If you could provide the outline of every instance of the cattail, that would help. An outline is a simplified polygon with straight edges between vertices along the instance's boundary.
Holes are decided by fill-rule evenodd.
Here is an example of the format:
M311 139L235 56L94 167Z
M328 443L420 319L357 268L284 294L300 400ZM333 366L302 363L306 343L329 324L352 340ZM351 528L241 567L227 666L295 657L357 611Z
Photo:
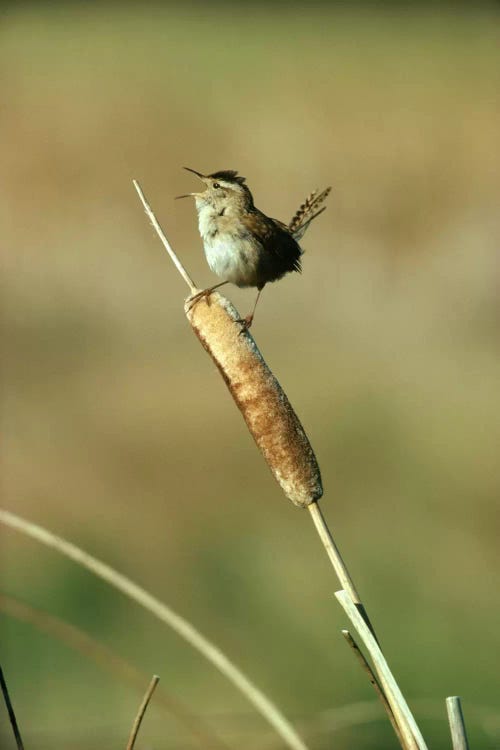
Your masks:
M305 507L319 499L323 493L319 466L304 429L279 383L265 362L251 335L242 329L237 311L227 299L218 293L212 293L208 299L203 298L192 306L188 299L185 306L186 315L196 335L217 366L255 441L285 494L296 506Z
M319 517L316 502L323 494L320 470L312 448L300 422L283 390L265 362L248 330L242 329L240 317L232 304L219 293L211 292L195 302L190 296L185 304L185 313L195 333L216 364L245 420L250 432L286 496L298 507L309 507L312 514ZM199 291L165 236L138 183L134 180L134 185L150 220L175 266L190 289L191 295L196 295ZM303 219L310 208L318 205L329 192L329 188L318 197L310 196L300 213Z

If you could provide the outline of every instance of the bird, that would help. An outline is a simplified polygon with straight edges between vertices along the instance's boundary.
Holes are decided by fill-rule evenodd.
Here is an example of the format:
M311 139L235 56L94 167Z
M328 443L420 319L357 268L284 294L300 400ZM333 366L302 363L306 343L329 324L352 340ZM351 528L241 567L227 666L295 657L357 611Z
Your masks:
M311 222L325 210L325 206L320 207L330 192L330 186L319 193L315 189L301 205L288 225L263 213L255 206L253 197L244 177L235 170L222 170L206 175L188 167L183 168L196 175L204 184L204 190L181 195L176 198L194 197L198 218L198 227L203 242L205 255L210 269L223 280L217 284L194 294L189 301L192 306L203 298L207 299L214 290L228 283L232 283L241 288L255 287L258 291L252 312L240 321L244 330L249 329L252 324L260 295L265 285L280 279L291 271L301 272L301 258L303 251L299 242Z

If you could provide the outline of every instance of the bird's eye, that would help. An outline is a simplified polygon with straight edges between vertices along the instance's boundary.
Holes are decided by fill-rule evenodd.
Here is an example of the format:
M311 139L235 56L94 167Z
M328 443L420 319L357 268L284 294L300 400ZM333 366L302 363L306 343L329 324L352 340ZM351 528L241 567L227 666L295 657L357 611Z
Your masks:
M220 184L218 182L214 182L213 184L213 188L216 189L220 188Z

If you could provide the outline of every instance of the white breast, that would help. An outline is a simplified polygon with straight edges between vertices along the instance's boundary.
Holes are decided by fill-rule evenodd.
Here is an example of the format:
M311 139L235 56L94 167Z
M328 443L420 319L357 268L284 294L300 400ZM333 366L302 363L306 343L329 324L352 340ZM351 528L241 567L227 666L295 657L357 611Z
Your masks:
M207 207L199 211L199 229L204 245L204 249L208 264L211 270L222 279L235 284L240 287L257 286L259 282L256 274L257 270L257 255L249 239L237 231L228 231L227 222L224 222L225 226L221 227L222 222L218 221L219 216Z

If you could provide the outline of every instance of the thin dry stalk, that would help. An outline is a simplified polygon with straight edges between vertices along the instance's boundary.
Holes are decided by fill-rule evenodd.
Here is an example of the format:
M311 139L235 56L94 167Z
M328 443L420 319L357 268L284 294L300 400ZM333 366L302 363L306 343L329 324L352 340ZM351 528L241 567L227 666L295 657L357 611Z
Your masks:
M460 696L451 696L446 699L446 705L452 740L453 750L469 750L469 746L467 736L463 714L462 711Z
M175 266L186 283L189 287L192 294L198 291L196 286L175 253L171 246L158 221L147 201L144 194L136 180L133 181L134 186L144 207L146 213L166 250Z
M200 633L187 621L159 600L129 579L101 561L88 554L78 547L42 527L27 521L8 511L0 508L0 521L10 528L17 530L45 545L56 550L102 579L140 605L170 627L208 660L235 685L277 732L286 745L294 750L306 750L306 746L292 726L275 705L214 645Z
M404 747L410 750L427 750L425 742L410 710L398 686L374 636L348 594L344 591L337 591L335 595L357 631L371 658L381 686L389 704L395 720L398 726L404 742Z
M341 630L346 641L353 651L364 672L367 674L368 678L374 689L388 717L402 747L405 748L405 743L388 701L371 667L348 630Z
M127 745L126 750L133 750L135 743L141 724L150 701L154 691L159 681L159 676L154 675L151 680L142 702L139 708L133 724Z
M0 667L0 686L8 712L9 718L18 750L24 750L24 747L14 710L10 697L7 686L1 666Z

